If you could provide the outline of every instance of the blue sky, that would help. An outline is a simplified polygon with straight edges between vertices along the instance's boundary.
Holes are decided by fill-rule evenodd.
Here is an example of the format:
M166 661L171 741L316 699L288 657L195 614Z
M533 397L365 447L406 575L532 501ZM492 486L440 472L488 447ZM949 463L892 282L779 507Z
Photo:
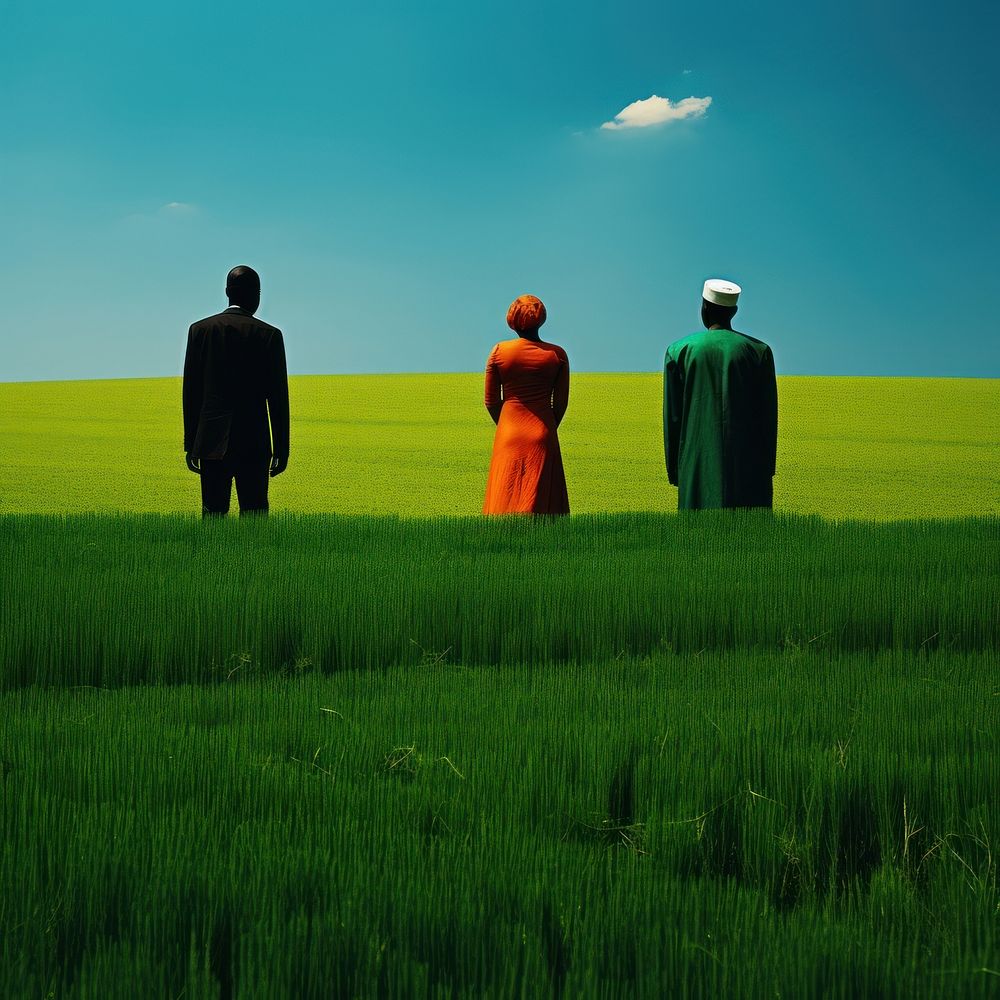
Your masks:
M537 293L550 310L545 335L568 350L574 370L658 371L666 344L697 329L701 284L709 276L729 277L745 287L736 326L772 343L779 373L1000 376L1000 232L996 186L1000 170L996 3L716 3L401 3L49 3L5 0L0 46L0 380L179 374L188 324L225 306L223 281L230 266L248 262L263 275L261 317L283 328L292 372L479 371L493 343L506 336L505 307L518 293ZM602 129L628 106L656 95L673 103L639 105L677 116L655 126Z

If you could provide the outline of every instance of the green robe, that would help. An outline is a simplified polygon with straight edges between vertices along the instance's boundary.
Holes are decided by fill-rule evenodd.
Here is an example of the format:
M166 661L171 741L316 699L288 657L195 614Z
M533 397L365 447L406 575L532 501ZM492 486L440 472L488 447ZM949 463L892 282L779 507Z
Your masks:
M714 329L699 332L671 344L665 355L663 413L665 455L669 482L678 487L678 508L771 507L777 436L777 395L774 362L771 350L764 342L732 330Z

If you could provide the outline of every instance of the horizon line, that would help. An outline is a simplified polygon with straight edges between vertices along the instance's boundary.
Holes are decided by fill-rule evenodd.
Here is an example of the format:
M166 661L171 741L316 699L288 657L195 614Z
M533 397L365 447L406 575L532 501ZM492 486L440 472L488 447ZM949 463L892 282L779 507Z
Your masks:
M776 378L820 378L841 379L845 378L951 380L1000 380L1000 374L986 375L871 374L780 372ZM446 371L376 371L354 372L288 372L288 378L359 378L433 376L483 376L483 371L450 370ZM23 385L80 382L143 381L168 380L182 381L183 374L167 375L136 375L90 376L72 378L29 378L0 380L0 385ZM646 370L574 370L571 375L609 375L620 376L629 375L662 376L662 369Z

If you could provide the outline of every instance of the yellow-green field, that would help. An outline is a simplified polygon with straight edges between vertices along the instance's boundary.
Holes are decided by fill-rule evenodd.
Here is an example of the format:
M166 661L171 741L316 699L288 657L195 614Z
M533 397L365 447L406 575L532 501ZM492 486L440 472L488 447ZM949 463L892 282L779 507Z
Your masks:
M779 445L774 507L790 512L884 520L1000 513L997 467L1000 432L1000 379L779 377ZM288 472L272 482L272 509L426 515L479 513L494 429L482 405L482 377L478 373L356 376L299 376L291 378L292 452ZM4 472L0 512L134 511L198 511L198 479L185 469L181 444L180 379L160 379L0 384L0 459ZM573 512L664 511L676 508L676 491L667 484L662 456L660 375L653 374L575 374L569 410L560 433Z

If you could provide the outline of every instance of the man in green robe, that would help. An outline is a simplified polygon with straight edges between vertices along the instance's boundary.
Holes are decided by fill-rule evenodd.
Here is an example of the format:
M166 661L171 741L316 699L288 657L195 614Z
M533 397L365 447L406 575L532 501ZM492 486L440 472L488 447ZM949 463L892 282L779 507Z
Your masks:
M669 482L678 487L678 509L750 507L772 507L777 435L777 394L774 361L770 346L731 328L741 287L719 279L709 279L703 288L702 321L706 329L670 344L665 357L663 411L665 457Z

